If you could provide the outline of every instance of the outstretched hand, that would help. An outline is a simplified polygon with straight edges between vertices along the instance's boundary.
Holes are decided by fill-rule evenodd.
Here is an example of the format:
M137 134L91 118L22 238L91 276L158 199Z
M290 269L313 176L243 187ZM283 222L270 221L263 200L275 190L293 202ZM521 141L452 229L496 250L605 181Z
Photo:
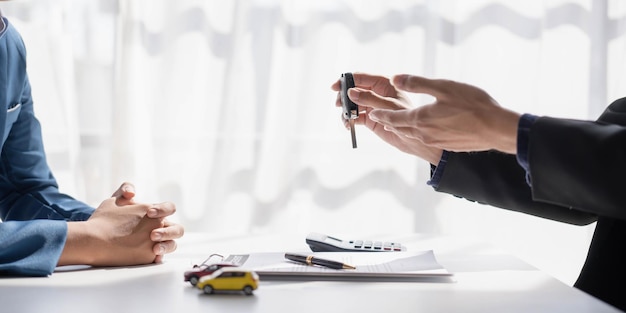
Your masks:
M392 85L400 90L431 95L436 99L433 103L412 109L402 110L392 110L385 108L378 108L369 113L370 119L384 125L386 129L390 130L398 135L417 140L428 146L456 152L483 151L493 149L512 154L516 154L517 125L521 115L503 108L489 95L484 91L474 86L447 80L436 80L410 75L398 75L392 78Z

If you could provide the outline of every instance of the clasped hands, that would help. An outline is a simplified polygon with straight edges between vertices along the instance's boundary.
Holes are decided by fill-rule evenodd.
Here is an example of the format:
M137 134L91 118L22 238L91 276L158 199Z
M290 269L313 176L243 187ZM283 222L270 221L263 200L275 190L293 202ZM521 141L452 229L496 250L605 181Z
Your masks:
M362 73L353 73L355 87L348 90L348 95L352 101L356 103L365 114L360 114L356 122L366 126L382 139L402 151L420 157L433 164L438 164L443 150L458 152L497 150L512 154L516 154L517 128L520 115L512 111L503 108L486 92L474 86L448 80L433 79L403 74L390 78ZM435 99L431 104L413 107L405 92L431 95ZM336 81L331 88L336 91L340 91L340 82ZM342 106L339 93L335 105Z
M88 220L83 222L68 222L68 234L64 249L59 260L58 265L82 264L96 266L122 266L155 263L161 262L163 255L172 252L177 248L175 240L183 236L185 230L181 225L170 222L166 219L176 211L175 204L167 202L158 204L135 203L135 187L129 183L124 183L113 193L112 197L103 201Z

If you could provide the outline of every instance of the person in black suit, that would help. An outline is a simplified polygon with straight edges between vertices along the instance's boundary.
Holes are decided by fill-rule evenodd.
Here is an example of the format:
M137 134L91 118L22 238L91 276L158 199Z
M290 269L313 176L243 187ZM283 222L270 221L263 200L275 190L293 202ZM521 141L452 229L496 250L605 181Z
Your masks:
M517 113L503 108L486 92L473 86L457 82L409 75L397 75L391 78L354 72L355 87L348 91L349 96L365 113L359 115L357 122L366 126L385 141L404 152L413 154L431 163L432 175L428 183L436 190L481 203L576 225L584 225L597 222L595 230L585 263L574 286L622 310L626 310L626 201L623 197L626 183L626 98L615 100L596 121L551 118ZM433 103L413 108L403 91L432 95L435 99ZM340 82L336 81L331 89L340 91ZM339 96L335 105L341 106Z

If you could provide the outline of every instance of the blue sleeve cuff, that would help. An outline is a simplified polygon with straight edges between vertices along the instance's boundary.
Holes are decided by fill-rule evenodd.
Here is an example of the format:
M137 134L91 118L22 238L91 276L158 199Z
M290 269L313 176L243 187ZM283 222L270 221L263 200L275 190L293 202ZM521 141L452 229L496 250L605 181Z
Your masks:
M11 276L46 276L51 274L54 270L58 262L65 244L67 236L67 222L55 220L34 220L30 221L11 221L0 223L0 276L10 275Z
M529 153L530 129L532 125L539 117L534 115L528 114L523 114L520 118L518 125L517 142L517 153L516 157L519 164L526 172L526 180L529 186L531 185L531 180L528 156Z
M442 154L441 158L437 166L431 164L431 179L426 183L429 185L435 187L433 188L437 188L442 177L445 167L447 163L449 152L444 150Z

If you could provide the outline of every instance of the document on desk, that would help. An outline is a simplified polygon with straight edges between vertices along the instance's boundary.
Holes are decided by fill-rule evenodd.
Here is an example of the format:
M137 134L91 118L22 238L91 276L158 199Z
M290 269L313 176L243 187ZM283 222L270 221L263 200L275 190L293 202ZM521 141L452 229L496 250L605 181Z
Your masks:
M415 281L452 282L450 273L438 263L432 250L426 251L378 252L326 252L304 253L317 257L353 265L356 269L333 269L321 266L302 264L285 259L285 253L274 252L231 255L224 260L255 271L264 280L330 280L351 281L355 280L362 281Z

